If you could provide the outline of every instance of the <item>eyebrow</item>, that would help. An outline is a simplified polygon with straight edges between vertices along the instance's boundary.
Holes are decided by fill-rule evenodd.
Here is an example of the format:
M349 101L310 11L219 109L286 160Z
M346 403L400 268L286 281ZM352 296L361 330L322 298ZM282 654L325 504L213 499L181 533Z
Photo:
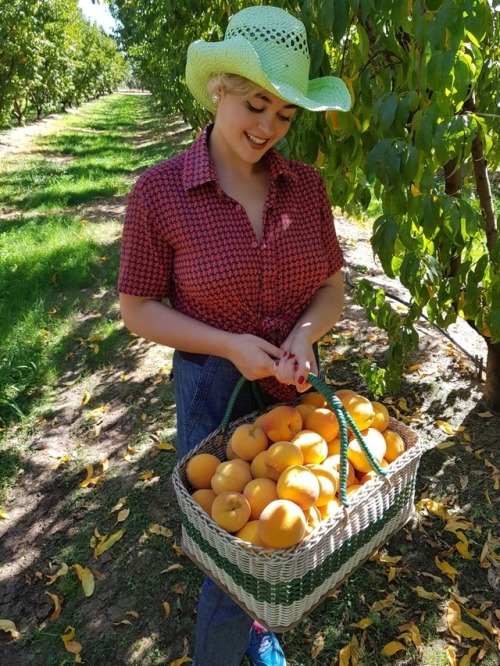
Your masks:
M262 93L256 93L256 95L255 96L261 99L266 102L271 103L271 99L264 94ZM288 104L283 107L283 108L290 109L297 109L298 107L297 105L293 104Z

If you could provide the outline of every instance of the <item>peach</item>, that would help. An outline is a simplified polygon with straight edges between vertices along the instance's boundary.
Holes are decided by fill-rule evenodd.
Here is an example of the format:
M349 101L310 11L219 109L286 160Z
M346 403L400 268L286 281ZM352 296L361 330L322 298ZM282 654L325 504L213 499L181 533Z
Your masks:
M337 471L320 464L313 464L308 466L308 469L314 473L319 483L319 496L315 502L315 506L321 506L327 504L336 495L338 488L339 475Z
M293 442L287 441L279 441L274 443L268 448L265 462L266 464L266 475L277 482L282 472L287 468L293 465L303 465L303 455L299 446Z
M389 421L389 413L387 407L383 404L377 401L373 401L371 402L375 415L374 419L370 426L382 432L388 427Z
M268 439L263 429L252 423L239 425L234 431L231 438L231 447L235 454L240 458L249 462L253 460L257 454L267 449L268 445Z
M267 436L272 442L283 441L290 441L294 435L302 429L302 418L300 414L294 407L286 405L280 405L273 408L269 411L265 413L261 426L264 430Z
M302 418L302 419L303 424L308 413L315 410L316 408L314 405L310 404L299 404L295 406L295 408L300 414Z
M318 508L323 520L324 520L333 515L337 513L342 507L342 503L338 498L334 497L326 504L319 507Z
M339 424L336 416L334 412L327 408L318 408L306 415L304 425L304 429L311 430L319 434L327 441L334 439L339 434Z
M211 486L216 495L229 491L242 492L246 484L252 479L250 463L237 458L233 460L227 461L220 463L211 479Z
M250 516L250 506L247 500L242 493L229 491L220 494L216 496L213 502L211 512L211 516L218 525L227 531L232 533L241 530L248 521Z
M382 433L386 443L386 447L385 459L390 463L397 459L405 450L405 445L404 441L399 434L391 430L387 429Z
M385 455L387 446L383 434L373 428L369 428L361 431L361 433L369 450L379 465ZM352 436L348 446L348 459L357 471L365 473L371 470L372 466L368 458L362 449L360 444L356 438Z
M329 467L338 472L340 478L341 458L340 454L336 454L332 456L328 456L322 464L326 467ZM354 467L348 459L347 485L354 483L356 478Z
M292 501L284 499L279 499L270 503L263 511L259 519L259 536L267 547L277 549L282 549L291 547L300 542L304 537L306 533L307 523L304 513L300 507Z
M259 524L258 520L249 520L242 528L235 533L235 536L245 541L257 546L261 547L265 547L265 545L260 537L259 532Z
M332 440L328 442L327 441L328 452L328 456L337 455L335 454L340 454L341 450L341 437L337 437Z
M354 494L359 491L362 487L362 485L360 484L353 484L349 486L348 486L346 490L347 495L349 498L349 496Z
M305 518L307 523L306 532L306 537L321 523L323 519L322 515L317 507L314 505L308 509L304 511Z
M229 460L233 460L238 457L234 451L232 447L232 439L230 438L227 443L226 448L226 459Z
M216 496L212 489L198 489L193 492L192 495L193 500L209 515L211 515L211 508L214 500Z
M375 479L381 476L377 471L373 469L363 474L359 473L359 483L362 485L373 479ZM388 468L389 463L384 459L379 463L382 468Z
M309 508L317 501L320 491L320 487L318 479L314 473L306 467L302 465L292 465L282 472L277 483L277 493L280 499L285 499L293 501L304 510Z
M300 404L305 405L311 405L317 408L323 408L329 406L325 398L321 393L312 391L304 394L300 400Z
M366 398L352 391L346 390L339 396L340 391L336 394L339 398L356 425L361 430L365 430L371 425L375 417L375 412L371 402Z
M243 490L243 494L249 502L251 509L250 519L254 520L258 519L263 509L272 501L278 498L277 487L276 482L268 478L256 478L247 483Z
M193 456L188 462L186 466L186 475L189 482L195 489L207 489L211 487L211 481L216 469L221 462L219 458L214 455L207 453L201 453Z
M268 470L266 466L267 454L267 450L260 453L252 460L251 465L251 473L253 478L268 477Z
M306 430L302 430L295 435L291 441L299 446L303 454L304 464L315 463L320 463L328 456L328 447L326 442L323 437L314 431Z

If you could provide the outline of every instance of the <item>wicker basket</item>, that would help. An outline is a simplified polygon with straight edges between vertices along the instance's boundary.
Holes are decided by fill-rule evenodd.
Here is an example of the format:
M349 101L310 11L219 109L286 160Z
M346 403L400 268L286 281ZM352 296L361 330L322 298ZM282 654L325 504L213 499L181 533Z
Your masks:
M182 546L187 555L236 602L251 616L269 629L278 632L292 628L408 521L414 511L415 482L420 458L425 450L419 442L417 435L408 427L391 418L389 427L400 434L405 443L405 452L385 470L385 474L365 484L350 500L350 506L322 522L309 536L292 548L281 550L263 549L243 541L220 528L190 496L190 487L185 473L188 460L197 453L213 453L223 461L227 442L237 425L255 420L257 411L215 431L177 464L173 473L173 482L181 513L182 529ZM333 397L330 391L315 378L315 387L323 388Z

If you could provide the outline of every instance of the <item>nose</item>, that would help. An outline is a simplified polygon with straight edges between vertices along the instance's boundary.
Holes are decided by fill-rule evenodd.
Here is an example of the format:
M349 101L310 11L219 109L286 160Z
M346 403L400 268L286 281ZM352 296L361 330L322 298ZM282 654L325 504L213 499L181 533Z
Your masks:
M260 129L264 132L266 137L273 135L275 131L275 122L271 115L263 114L259 117L259 121L258 125Z

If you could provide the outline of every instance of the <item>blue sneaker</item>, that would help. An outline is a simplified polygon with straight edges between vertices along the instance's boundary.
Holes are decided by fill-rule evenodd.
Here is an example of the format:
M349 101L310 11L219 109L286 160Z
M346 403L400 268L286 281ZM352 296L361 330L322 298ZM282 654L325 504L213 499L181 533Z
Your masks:
M279 642L275 634L267 630L259 624L255 622L251 630L249 643L247 649L247 653L253 666L286 666L286 660Z

